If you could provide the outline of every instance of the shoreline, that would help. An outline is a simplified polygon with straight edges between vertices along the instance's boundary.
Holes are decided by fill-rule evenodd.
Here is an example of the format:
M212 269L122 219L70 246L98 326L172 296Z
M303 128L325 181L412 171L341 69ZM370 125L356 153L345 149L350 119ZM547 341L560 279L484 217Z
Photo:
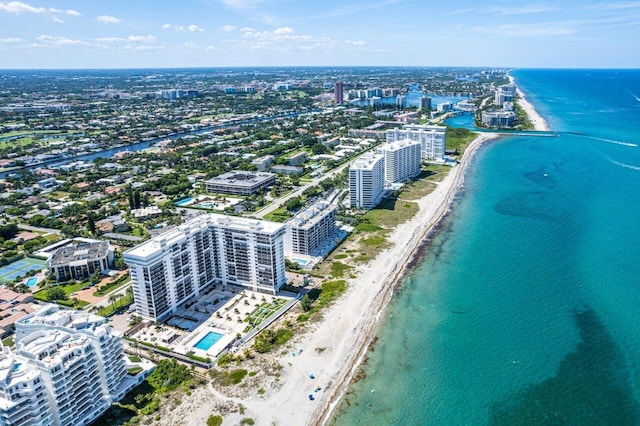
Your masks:
M361 330L367 338L360 348L353 348L357 355L351 358L348 373L329 396L323 399L324 403L321 407L317 422L313 423L311 419L306 423L323 425L328 423L343 400L360 367L364 363L371 346L375 343L379 326L389 304L406 274L410 272L416 266L417 260L424 252L427 247L431 237L439 231L438 226L447 216L451 210L452 205L464 182L464 178L470 163L478 149L491 140L497 139L500 135L493 133L485 133L477 136L468 146L464 153L460 163L440 182L442 186L448 179L446 191L443 198L439 200L438 208L428 221L415 229L412 237L403 248L404 256L398 259L391 273L392 277L383 289L377 304L373 309L377 314L373 323L366 329ZM433 200L434 191L418 201L420 208L418 215L423 211L424 205ZM394 241L395 246L388 250L394 250L402 242L402 238L405 234L396 230L391 238L395 240L400 233L400 241ZM415 217L408 222L414 222ZM388 253L382 252L379 256Z
M369 350L375 342L387 308L403 279L416 265L429 246L433 236L439 232L441 223L451 211L452 205L463 188L464 179L476 152L487 143L500 137L498 132L479 133L466 149L458 164L452 168L432 192L415 201L419 207L415 216L394 229L388 239L390 246L369 262L353 269L354 277L347 279L347 291L323 313L322 319L291 341L291 346L303 349L293 358L287 350L267 357L265 361L280 365L275 383L257 395L249 390L225 396L209 386L198 393L197 401L193 399L168 415L159 424L199 424L205 421L213 408L231 404L242 406L242 414L226 413L223 424L236 424L244 417L253 418L257 424L292 425L326 425L332 420L344 399L362 364L366 361ZM545 121L519 91L521 104L537 130L549 130ZM308 395L314 395L314 400L310 401Z
M275 357L282 365L289 364L283 369L279 388L271 390L262 398L249 397L241 401L259 424L298 425L327 424L343 399L375 339L386 309L403 277L415 266L415 261L438 226L450 211L451 206L462 186L470 161L479 148L489 141L500 137L494 133L484 133L477 136L468 146L460 162L445 177L434 191L417 201L420 209L413 218L396 228L389 238L391 246L366 265L357 267L357 276L348 280L347 292L329 308L315 328L300 336L294 344L304 349L295 359L283 354ZM317 393L312 392L316 386L322 387L322 391ZM314 394L315 401L308 401L308 394ZM312 380L308 377L311 372L316 377ZM407 242L406 235L412 235Z
M524 110L533 126L535 131L550 131L547 121L538 113L530 102L526 99L526 95L524 93L519 87L515 81L515 78L507 73L507 76L511 84L516 84L516 92L519 98L516 102Z

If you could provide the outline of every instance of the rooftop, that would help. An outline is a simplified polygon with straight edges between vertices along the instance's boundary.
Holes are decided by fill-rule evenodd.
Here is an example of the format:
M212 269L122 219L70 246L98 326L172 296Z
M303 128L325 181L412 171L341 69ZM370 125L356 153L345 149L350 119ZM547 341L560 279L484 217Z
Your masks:
M324 200L321 200L299 213L289 221L289 225L301 228L309 228L322 219L327 214L336 209L336 207L331 205L330 203Z
M268 180L274 177L276 174L265 172L231 171L215 177L207 181L206 183L217 184L233 184L237 186L251 186Z
M187 238L189 234L197 232L213 227L218 227L246 232L258 232L266 234L272 234L276 232L284 226L283 224L262 220L258 220L212 213L197 216L181 225L157 236L125 252L125 257L128 256L145 258L156 253L162 249L162 247L169 246Z
M50 259L50 266L56 266L79 261L92 260L96 260L106 256L111 245L107 242L99 242L97 243L88 243L64 247L57 250Z

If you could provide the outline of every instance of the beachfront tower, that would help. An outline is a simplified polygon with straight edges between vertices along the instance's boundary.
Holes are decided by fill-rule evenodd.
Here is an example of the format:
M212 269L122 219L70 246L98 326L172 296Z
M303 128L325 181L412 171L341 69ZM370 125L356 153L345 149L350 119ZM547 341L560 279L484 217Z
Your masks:
M285 239L285 251L290 253L314 256L321 256L327 253L323 248L331 245L336 228L336 217L337 207L324 200L321 200L296 215L287 222L287 233Z
M350 167L349 172L350 204L351 208L369 210L374 208L380 201L382 197L384 189L384 155L379 153L369 153L361 155Z
M377 151L384 155L385 182L392 183L403 182L418 175L421 170L421 145L420 141L414 141L410 139L388 143L381 146Z
M444 161L445 149L445 145L446 127L442 126L409 124L400 129L400 128L391 129L386 131L386 142L394 142L409 139L415 141L421 142L421 154L423 159L427 160L440 162Z
M146 318L158 321L166 320L185 302L202 294L205 289L217 283L240 286L256 291L274 294L286 281L284 265L284 237L286 230L285 224L216 214L205 214L186 222L178 227L151 239L125 252L124 260L130 267L132 284L137 313Z

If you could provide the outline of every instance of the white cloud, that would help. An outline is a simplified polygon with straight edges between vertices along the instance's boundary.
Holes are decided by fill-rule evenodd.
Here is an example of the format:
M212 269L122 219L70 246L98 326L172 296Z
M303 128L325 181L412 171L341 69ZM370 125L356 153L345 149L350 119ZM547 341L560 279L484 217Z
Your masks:
M275 30L273 32L274 35L279 35L290 34L294 33L294 30L292 28L288 27L281 27L283 28L278 28Z
M205 51L210 52L216 50L216 48L214 46L210 45L211 46L207 46L205 49Z
M66 46L83 45L88 44L80 40L76 40L65 37L59 36L41 35L37 37L37 40L49 46Z
M40 7L35 7L25 3L16 1L12 1L5 3L0 1L0 11L4 11L6 12L19 14L22 13L46 13L47 9Z
M112 16L105 15L102 15L95 18L100 22L107 24L117 24L122 22L122 20L116 17Z
M3 38L5 39L0 39L0 44L11 44L24 43L24 40L20 38Z
M310 51L331 48L341 48L349 51L358 50L372 51L363 40L338 40L327 37L319 37L307 34L297 34L293 28L289 27L282 27L271 31L260 31L250 28L242 28L241 33L238 38L227 40L234 48L250 50L268 50L281 52L286 51Z
M162 26L162 29L165 30L173 29L174 31L181 32L187 31L192 32L200 32L204 31L203 29L198 26L194 24L192 24L186 27L178 25L174 25L170 24L167 23Z
M56 16L53 16L52 18L53 22L60 23L64 23L64 20L61 19Z
M144 45L134 46L128 45L123 48L127 50L137 51L141 51L160 50L164 48L160 46L152 46Z
M128 40L127 39L118 37L102 37L100 38L93 39L95 40L93 41L107 43L124 42Z
M12 1L10 2L0 2L0 10L5 12L18 14L25 13L46 14L65 13L72 16L80 16L80 13L74 10L68 10L64 11L59 9L53 8L47 9L43 7L35 7L25 3L17 1ZM54 18L54 22L63 22L58 18Z
M139 35L133 36L135 35L132 35L127 38L128 41L135 42L155 42L157 38L151 35Z
M232 32L238 29L239 28L233 25L225 25L221 27L220 26L220 30L224 32Z

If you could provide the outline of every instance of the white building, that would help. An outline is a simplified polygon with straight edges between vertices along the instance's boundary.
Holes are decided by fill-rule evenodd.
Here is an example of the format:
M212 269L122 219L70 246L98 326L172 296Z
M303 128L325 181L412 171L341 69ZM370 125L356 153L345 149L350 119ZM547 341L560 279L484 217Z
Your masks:
M4 424L32 424L85 425L90 423L107 410L112 402L123 397L130 388L122 383L126 374L124 353L120 334L111 329L105 318L82 312L62 310L56 305L46 305L37 311L16 321L15 352L10 352L5 348L0 356L0 377L5 377L0 386L0 415ZM17 383L21 388L19 393L10 393Z
M380 201L382 197L384 189L384 155L376 153L368 153L361 156L350 166L349 173L350 203L351 208L362 209L368 210L374 208Z
M416 141L409 139L387 143L381 146L377 151L384 155L384 160L385 180L390 183L402 182L418 175L421 171L421 149L422 145L420 141Z
M14 354L7 348L3 346L0 355L0 424L10 426L15 425L34 424L50 425L53 421L53 415L48 404L44 381L40 372L36 367L31 365L24 359Z
M506 111L482 112L482 123L489 127L512 127L515 123L516 114L512 111Z
M394 142L409 139L415 141L421 142L422 159L437 161L444 161L445 147L446 127L442 126L428 125L409 124L399 128L391 129L386 131L386 142Z
M137 313L144 317L157 321L165 319L186 301L201 294L205 288L217 283L243 286L252 290L274 294L286 281L284 265L284 236L286 229L284 224L216 214L199 215L180 226L143 243L125 252L124 260L130 266L133 290Z
M498 87L495 93L494 98L494 102L497 106L502 107L505 102L512 102L516 94L516 86L513 84L503 85Z
M321 255L317 250L327 243L333 234L336 228L336 214L337 208L326 201L322 200L311 206L298 214L287 222L287 232L285 238L285 251L289 253L294 253L308 255Z
M78 244L59 248L46 262L50 273L55 276L57 282L65 282L72 279L79 280L83 280L95 273L102 273L102 271L107 270L113 262L114 256L114 250L109 242L100 241L100 242Z

